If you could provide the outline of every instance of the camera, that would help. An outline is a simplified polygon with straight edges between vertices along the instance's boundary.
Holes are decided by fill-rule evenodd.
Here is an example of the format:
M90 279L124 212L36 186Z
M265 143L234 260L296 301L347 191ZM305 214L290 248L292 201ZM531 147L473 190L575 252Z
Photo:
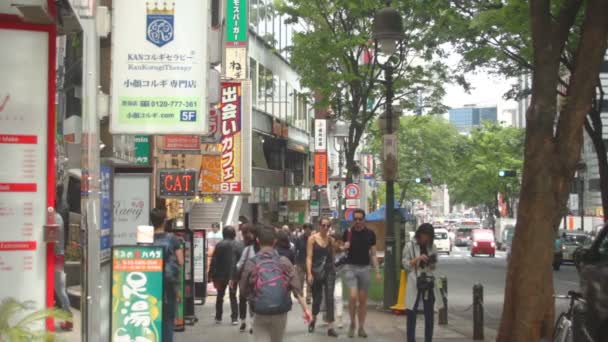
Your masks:
M437 254L433 254L429 256L428 257L428 261L426 262L422 261L420 262L420 266L421 268L425 268L433 265L437 263Z

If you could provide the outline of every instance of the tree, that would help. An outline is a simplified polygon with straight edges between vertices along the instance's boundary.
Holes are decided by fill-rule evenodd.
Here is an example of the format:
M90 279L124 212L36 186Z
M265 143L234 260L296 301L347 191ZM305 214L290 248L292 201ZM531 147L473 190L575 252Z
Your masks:
M289 16L291 21L300 23L303 31L294 33L291 51L291 64L301 76L301 84L314 92L317 107L323 109L329 108L336 119L341 119L349 123L348 139L345 148L345 155L348 181L352 180L352 172L356 167L355 154L369 125L385 105L384 89L382 83L381 68L375 63L369 63L373 47L370 41L374 12L384 5L382 1L364 0L355 2L348 0L291 0L287 1L277 0L278 11ZM436 59L444 55L441 45L447 37L441 21L432 26L433 14L442 1L430 0L422 2L414 0L405 0L395 4L403 14L407 46L404 50L404 61L394 77L395 98L405 110L420 109L434 111L444 109L440 102L444 94L442 86L449 77L443 64Z
M442 185L448 183L456 163L455 153L456 149L464 138L458 134L457 130L444 119L436 116L426 115L428 116L407 116L401 118L398 139L398 159L399 163L398 170L399 179L396 189L397 194L401 193L398 203L403 205L405 201L416 199L428 201L431 196L429 185L416 183L415 178L431 177L433 185ZM382 151L383 138L378 128L373 125L370 128L370 142L366 148L374 155L380 155Z
M570 184L579 161L586 118L591 108L601 64L605 55L608 35L608 0L532 0L528 2L521 0L493 1L462 0L453 2L449 15L456 19L452 32L462 37L456 42L469 62L469 67L488 66L498 72L521 71L520 64L527 64L532 73L531 105L527 112L527 120L522 188L511 259L508 270L505 293L505 301L498 341L504 342L535 341L550 336L554 320L552 270L553 242L562 210L566 205ZM559 106L556 98L559 93L563 98Z
M470 137L460 144L456 150L455 161L455 167L450 170L451 177L449 182L450 198L453 203L460 203L471 207L480 205L486 208L490 217L497 216L498 208L497 193L503 194L508 203L518 195L520 190L519 177L499 177L499 170L515 170L520 176L523 163L524 130L510 127L502 127L496 124L485 123L482 127L473 130Z

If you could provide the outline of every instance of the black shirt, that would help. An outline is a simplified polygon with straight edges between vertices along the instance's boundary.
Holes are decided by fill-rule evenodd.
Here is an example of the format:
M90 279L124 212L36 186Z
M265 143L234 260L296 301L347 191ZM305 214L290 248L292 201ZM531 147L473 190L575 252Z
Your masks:
M295 248L295 264L298 265L306 265L307 253L307 245L308 239L310 235L307 236L303 235L296 239L295 244L294 242Z
M352 228L346 231L343 236L343 240L345 243L350 241L350 248L348 252L346 264L364 266L372 264L369 251L371 247L376 245L376 236L373 231L365 227L362 230L358 231Z

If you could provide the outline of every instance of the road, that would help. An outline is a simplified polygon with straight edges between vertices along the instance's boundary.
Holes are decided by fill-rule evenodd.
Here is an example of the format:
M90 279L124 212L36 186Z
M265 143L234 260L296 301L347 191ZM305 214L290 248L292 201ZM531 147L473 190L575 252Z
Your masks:
M455 247L451 255L441 255L439 260L438 273L448 276L449 304L450 313L472 321L472 286L477 283L484 285L485 326L494 329L498 329L504 301L504 290L507 267L506 252L497 252L495 259L484 256L471 258L468 249ZM579 289L578 276L574 265L567 264L562 266L560 271L554 272L554 286L556 293L563 294L572 289ZM557 310L567 307L567 303L557 302Z

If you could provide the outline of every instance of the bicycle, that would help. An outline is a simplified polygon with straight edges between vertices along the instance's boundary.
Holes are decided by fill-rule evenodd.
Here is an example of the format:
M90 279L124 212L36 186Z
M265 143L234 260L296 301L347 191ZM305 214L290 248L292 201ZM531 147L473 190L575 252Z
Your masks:
M583 323L581 327L576 326L576 330L581 332L583 336L585 336L585 341L581 341L580 339L574 340L574 333L573 335L574 325L575 305L579 303L586 306L586 302L581 293L574 291L568 291L568 295L555 295L554 298L559 299L570 299L569 307L567 311L560 314L556 322L552 342L594 342L594 338L593 340ZM576 321L580 323L580 320Z

